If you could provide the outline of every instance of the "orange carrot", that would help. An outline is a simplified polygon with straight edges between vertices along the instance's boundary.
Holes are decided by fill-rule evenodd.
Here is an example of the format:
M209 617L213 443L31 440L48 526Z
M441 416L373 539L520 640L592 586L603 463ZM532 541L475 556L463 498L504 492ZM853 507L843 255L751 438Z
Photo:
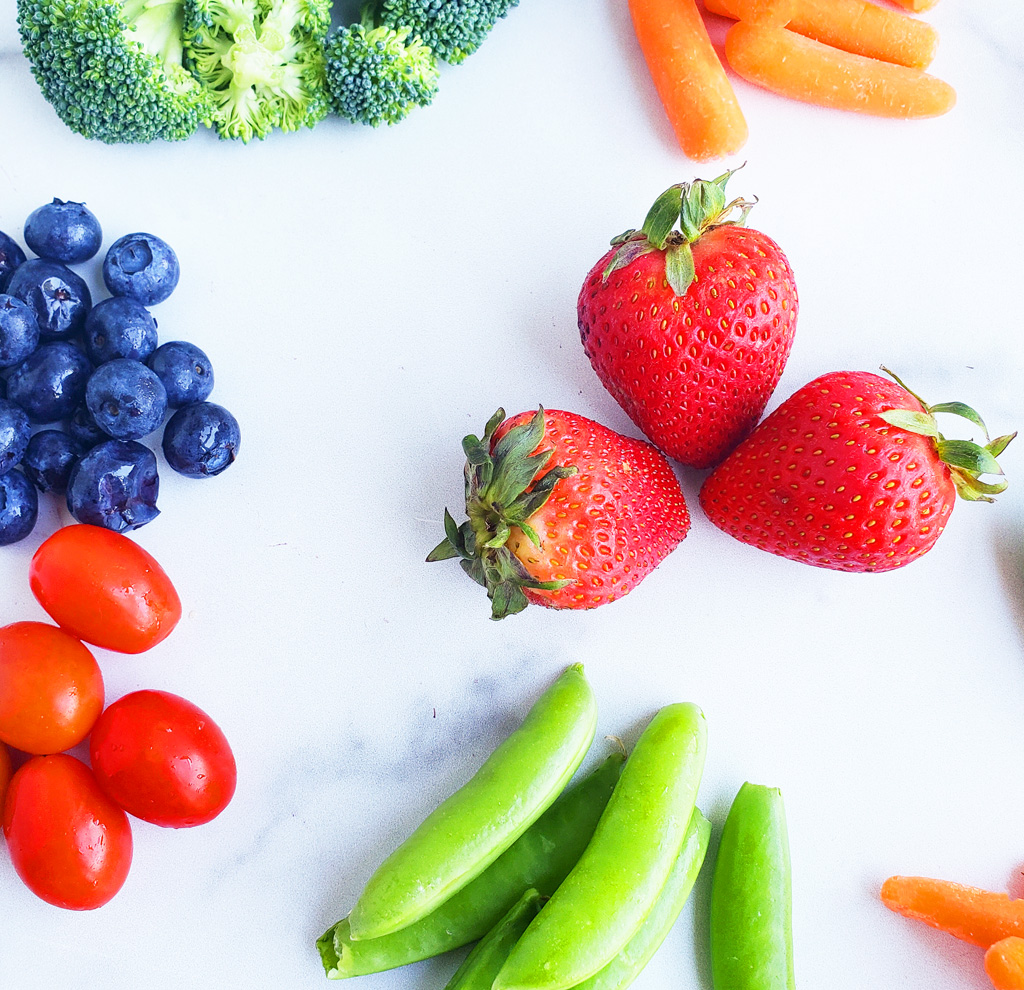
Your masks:
M887 117L912 118L938 116L948 111L955 103L955 91L946 83L919 70L839 51L783 28L740 21L733 25L726 37L726 55L731 66L742 77L781 95L822 106Z
M991 892L946 881L915 877L894 876L885 881L881 893L881 898L886 907L907 917L922 921L967 942L987 948L1011 936L1024 937L1024 900L1011 900L1007 894Z
M937 0L892 0L892 2L913 12L918 13L931 9L937 2Z
M933 59L938 40L937 32L929 25L899 12L862 0L792 0L792 16L787 26L791 31L841 50L884 61L921 69L926 68ZM746 12L751 0L705 0L705 6L713 13L736 19L750 20Z
M731 85L711 43L694 0L628 0L637 38L656 88L682 148L689 158L705 161L737 152L746 141L748 130Z
M986 953L984 963L986 972L991 980L995 990L1024 990L1024 938L1016 937L1009 937L998 942L991 946Z

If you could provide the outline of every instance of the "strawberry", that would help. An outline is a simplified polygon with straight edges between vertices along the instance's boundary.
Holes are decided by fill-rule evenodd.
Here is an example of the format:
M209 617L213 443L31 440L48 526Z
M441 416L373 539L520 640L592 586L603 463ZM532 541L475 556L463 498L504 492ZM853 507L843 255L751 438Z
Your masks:
M799 303L792 272L782 250L767 235L742 226L753 204L738 199L726 205L724 189L732 171L712 181L698 180L673 186L656 201L640 231L629 231L612 241L613 247L588 274L578 299L578 322L584 348L601 382L645 435L668 456L693 467L709 467L721 461L756 425L784 369L795 331Z
M714 524L739 540L788 558L834 569L859 572L892 570L929 551L942 532L957 497L987 501L1006 487L1005 480L983 483L981 475L1003 475L996 459L1016 434L1000 437L983 446L964 440L946 440L938 430L935 413L952 413L970 420L989 438L983 422L973 409L959 402L928 405L893 375L893 382L872 373L839 371L820 376L785 401L706 479L699 496L702 508Z
M467 521L459 526L445 509L445 539L428 555L428 562L459 557L464 570L488 591L494 620L521 611L530 602L553 608L590 609L624 596L645 577L683 540L691 523L682 490L666 458L648 443L623 436L578 414L540 409L508 418L500 408L489 421L482 439L471 435L464 438Z

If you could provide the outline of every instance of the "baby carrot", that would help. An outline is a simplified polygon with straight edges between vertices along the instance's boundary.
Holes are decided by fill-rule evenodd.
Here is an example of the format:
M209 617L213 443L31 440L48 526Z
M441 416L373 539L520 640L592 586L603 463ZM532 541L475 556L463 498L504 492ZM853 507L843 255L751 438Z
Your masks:
M985 969L996 990L1024 990L1024 939L1017 937L1010 937L996 943L987 950L984 961Z
M636 36L662 103L681 147L688 157L702 162L737 152L747 140L747 126L731 85L712 45L694 0L628 0Z
M893 876L884 882L881 892L881 898L886 907L906 917L921 921L963 940L986 948L1010 936L1024 937L1024 900L1011 900L1007 894L991 892L946 881L917 877Z
M863 0L792 0L791 15L788 25L789 30L837 49L888 62L923 69L932 62L939 36L931 25L894 10ZM705 0L706 9L716 14L736 19L751 20L748 14L749 0Z
M740 21L731 27L726 38L726 55L731 66L741 77L781 95L822 106L887 117L908 118L931 117L946 113L955 104L955 92L947 83L918 70L840 51L785 29Z
M400 847L386 859L370 879L349 915L349 935L353 940L378 938L417 922L479 875L519 838L556 799L586 755L596 729L597 714L595 698L579 663L567 669L535 704L520 727L493 752L469 782L435 809Z

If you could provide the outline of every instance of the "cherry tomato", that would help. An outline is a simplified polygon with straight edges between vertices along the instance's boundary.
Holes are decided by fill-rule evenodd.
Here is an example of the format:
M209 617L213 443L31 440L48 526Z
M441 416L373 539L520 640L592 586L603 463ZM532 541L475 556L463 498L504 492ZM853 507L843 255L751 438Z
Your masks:
M102 906L114 896L126 880L132 857L132 837L128 818L122 810L102 792L88 767L69 755L34 756L19 769L11 781L4 806L3 827L13 865L23 881L38 897L57 906L74 910L89 910Z
M228 804L236 787L236 764L225 735L208 715L187 700L165 691L143 690L122 697L103 712L91 734L90 757L97 780L106 793L129 813L154 824L171 828L190 827L213 820Z
M0 743L0 814L2 811L6 791L12 775L12 765L9 751L3 743Z
M132 540L114 531L91 525L72 525L58 530L40 546L33 557L30 568L30 587L43 608L62 627L86 642L118 652L140 653L158 644L171 632L181 617L180 600L168 576L152 556Z
M63 630L44 623L24 621L0 628L0 740L17 749L33 754L60 753L80 743L89 732L103 708L104 688L100 670L92 654L83 644Z

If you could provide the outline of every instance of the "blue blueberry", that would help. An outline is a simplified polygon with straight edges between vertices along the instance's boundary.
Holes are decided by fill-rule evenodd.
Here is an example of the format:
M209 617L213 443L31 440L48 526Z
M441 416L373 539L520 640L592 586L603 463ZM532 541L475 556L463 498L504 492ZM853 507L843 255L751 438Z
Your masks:
M23 459L31 434L31 428L28 416L17 404L7 399L0 399L0 475L4 474L14 467Z
M136 529L152 521L159 513L156 504L159 488L156 456L146 447L134 441L110 440L95 447L81 458L72 469L67 490L67 506L74 518L81 523L97 525L119 532Z
M23 539L30 534L36 523L38 512L38 497L35 488L21 471L13 470L0 476L0 546L10 545Z
M157 324L146 308L134 299L116 296L101 301L92 308L85 320L85 345L90 358L96 366L118 358L128 358L139 361L146 361L157 347Z
M22 465L25 473L39 491L62 495L66 493L69 476L74 465L86 450L69 434L56 430L44 430L36 433L31 437L24 455Z
M163 450L168 464L177 472L190 477L199 478L212 477L222 472L234 462L240 446L240 429L237 421L225 408L210 402L203 402L183 407L173 415L166 426L163 438Z
M0 294L0 368L11 367L26 359L38 346L40 335L39 323L32 309L22 300L8 294Z
M87 285L81 277L61 263L42 259L31 259L17 268L9 279L5 291L30 305L36 316L43 339L62 339L77 333L82 327L91 305L91 296Z
M130 297L147 306L154 305L168 298L176 286L179 278L179 263L174 251L162 239L146 233L133 233L120 238L110 247L103 264L103 276L105 284L112 295Z
M5 283L13 271L26 261L25 251L8 235L0 230L0 291L6 291Z
M99 428L84 402L75 409L67 423L67 432L87 450L111 438Z
M69 417L83 401L92 368L90 361L79 349L67 342L54 342L41 345L8 376L8 397L22 407L33 421L43 423L52 422Z
M29 248L42 258L72 264L83 262L96 255L102 243L102 233L100 225L94 214L81 203L66 202L56 198L51 203L40 207L29 215L24 228L24 239Z
M142 363L128 359L116 359L101 366L92 373L86 389L86 404L96 423L107 434L117 440L137 440L154 431L162 423L167 407L166 392L159 378Z
M182 341L172 341L158 347L148 361L148 365L160 379L166 390L168 407L176 408L204 401L211 394L214 384L214 376L212 366L206 354L193 344Z

